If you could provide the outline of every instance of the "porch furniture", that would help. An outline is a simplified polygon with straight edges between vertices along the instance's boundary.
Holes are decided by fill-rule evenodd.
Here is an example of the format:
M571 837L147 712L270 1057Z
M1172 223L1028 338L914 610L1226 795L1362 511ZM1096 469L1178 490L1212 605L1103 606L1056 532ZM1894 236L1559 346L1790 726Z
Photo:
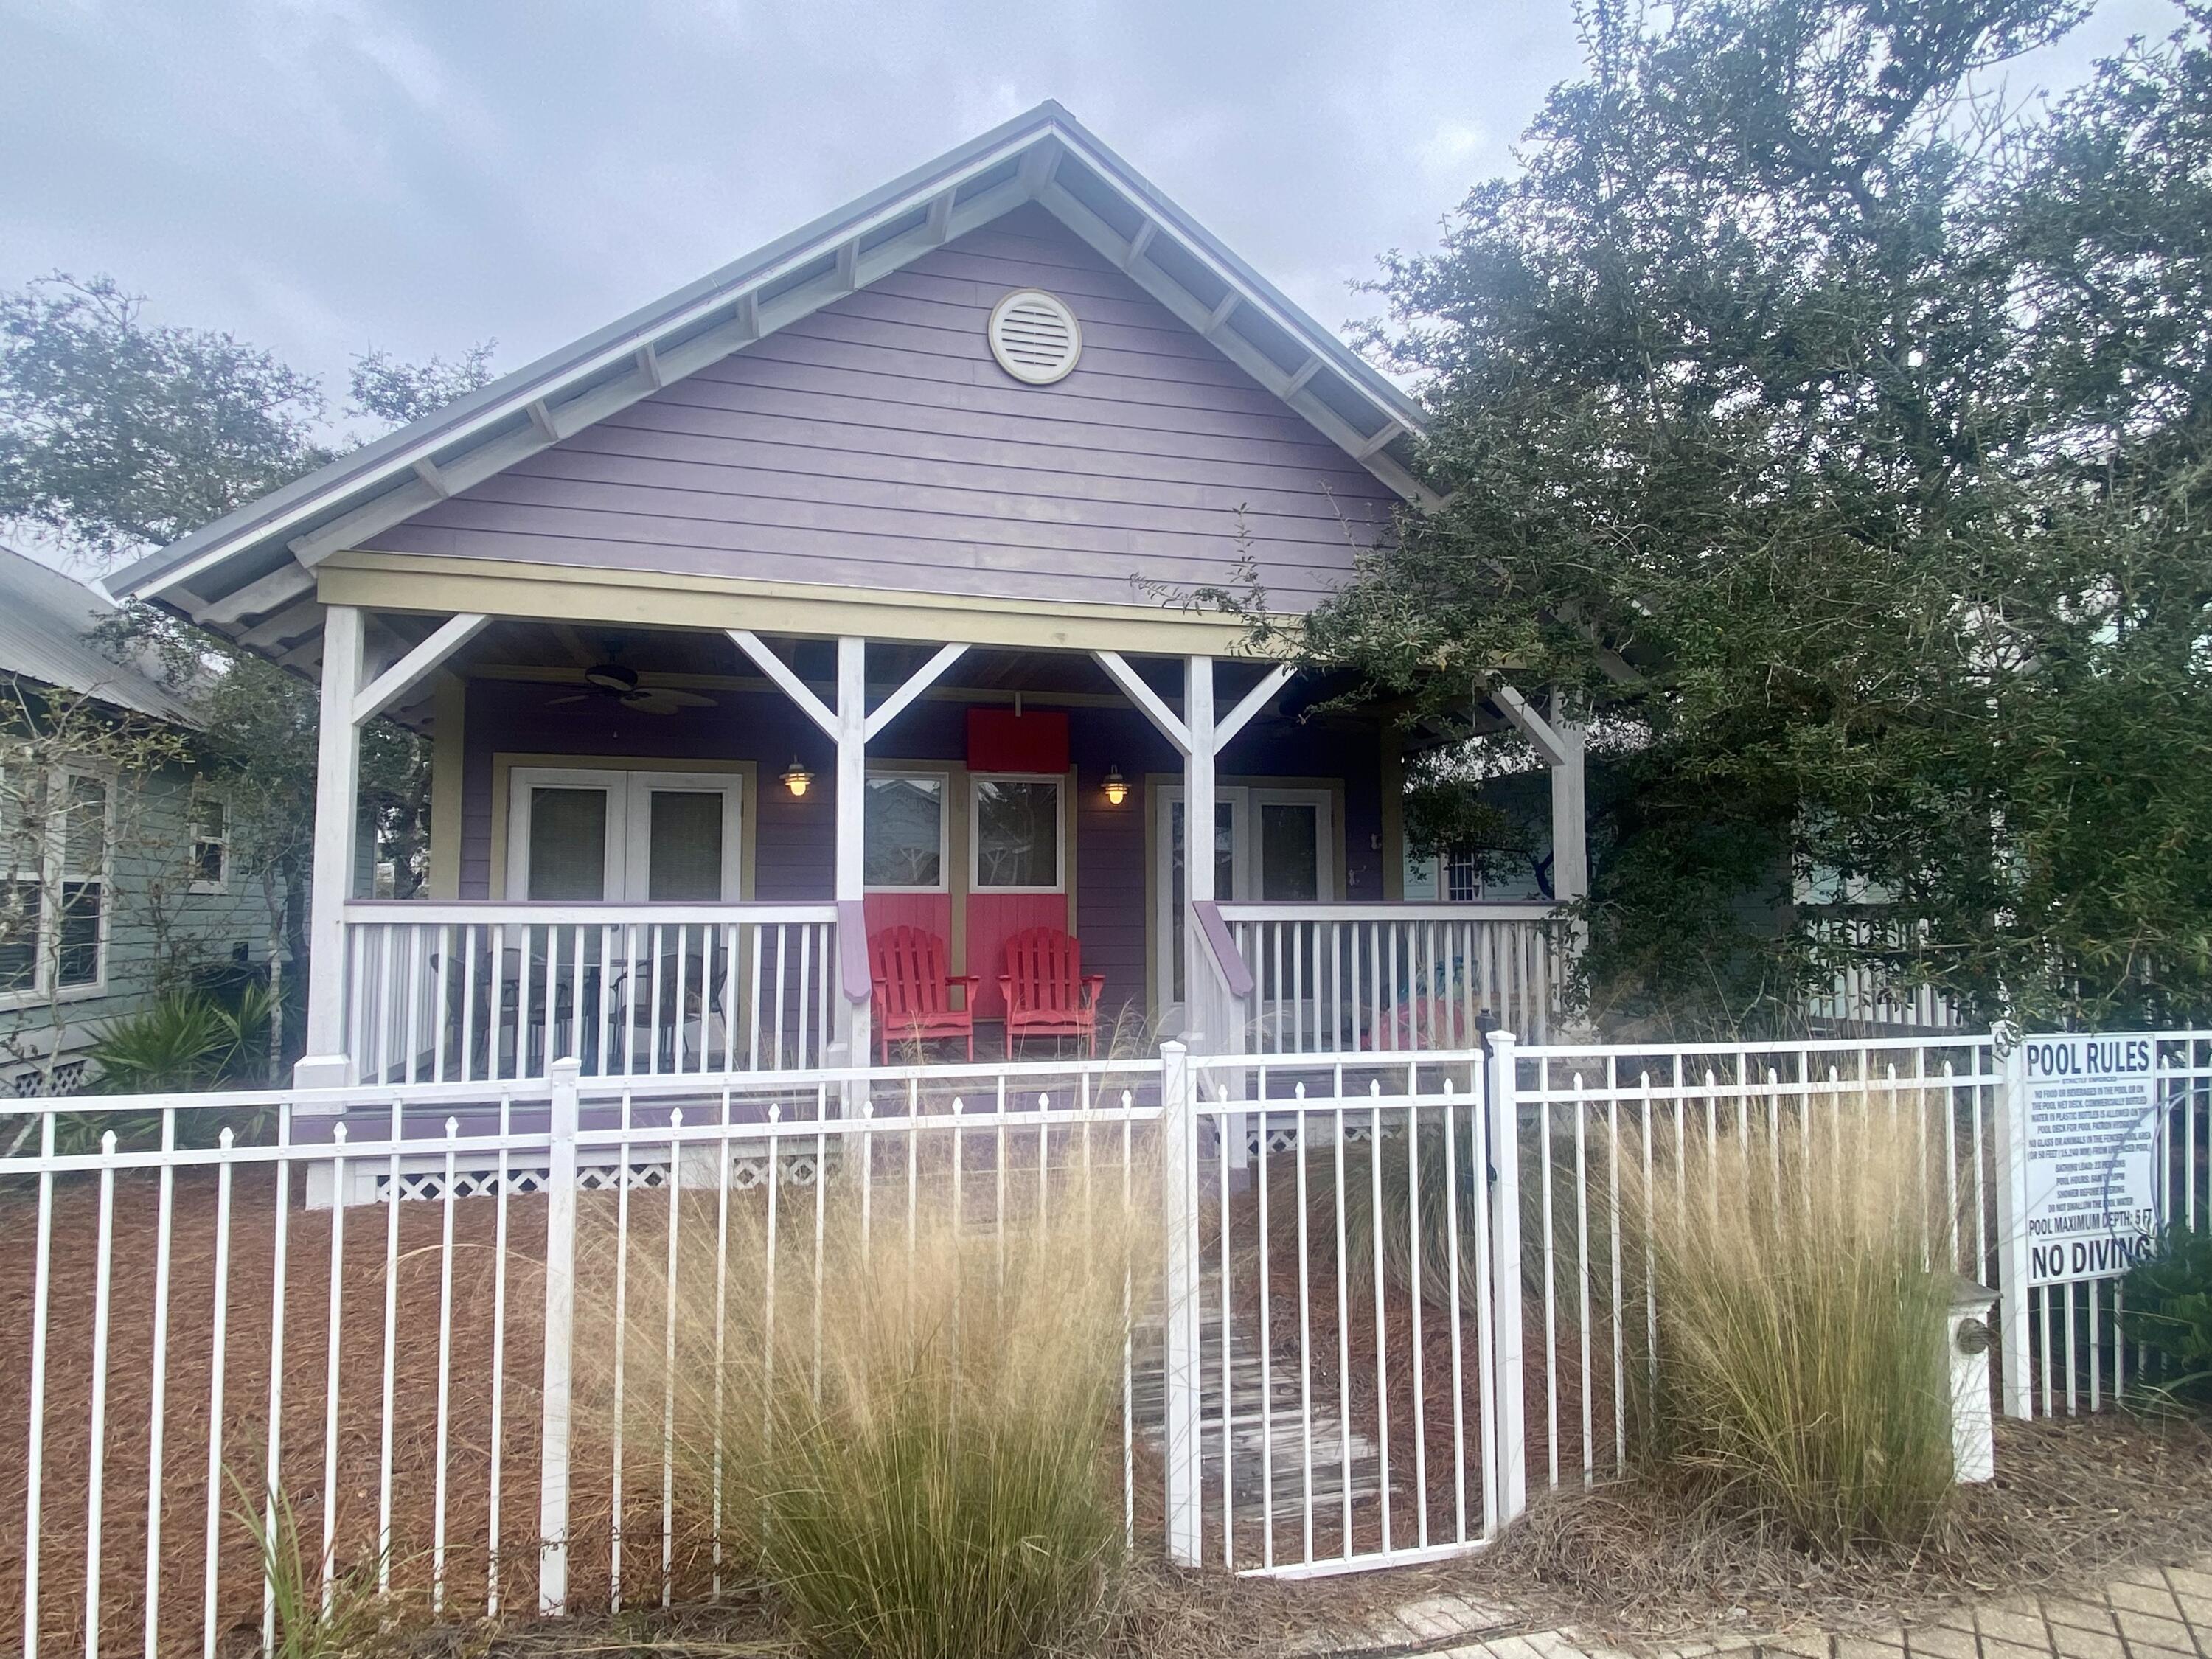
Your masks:
M880 1063L888 1066L891 1041L917 1043L934 1038L965 1038L968 1060L975 1060L973 1012L981 976L949 973L949 956L944 940L921 929L902 925L885 929L869 937L868 950L872 995ZM952 1008L951 994L955 987L964 990L964 1007Z
M678 1054L696 1061L701 1044L712 1042L711 1018L722 1014L721 975L702 953L695 951L665 953L657 962L648 958L635 962L634 981L629 966L617 970L610 986L608 1015L620 1030L626 1016L628 1029L621 1057L611 1055L611 1070L635 1071L642 1055L649 1070L678 1070Z
M571 975L557 967L550 969L543 949L532 950L530 974L543 987L550 974L553 984L531 998L527 1020L522 1018L523 950L510 945L498 952L499 969L495 975L490 951L477 950L472 968L466 956L434 951L427 958L429 975L445 981L447 1028L462 1076L466 1076L471 1061L484 1075L498 1074L499 1066L512 1062L515 1077L525 1075L539 1057L546 1057L545 1029L550 1018L555 1048L565 1054L571 1047L574 998ZM588 1021L580 1035L582 1069L587 1075L597 1072L597 1023ZM587 1008L597 1006L598 969L585 969L584 1003ZM458 1051L463 1030L471 1031L471 1054L464 1058ZM527 1049L517 1048L524 1040L518 1026L527 1025ZM474 981L472 1005L468 988Z
M1082 1041L1089 1055L1095 1058L1097 1012L1105 976L1082 974L1079 942L1062 930L1042 926L1014 935L1005 946L1006 967L998 980L1006 1005L1006 1024L1007 1053L1011 1058L1022 1038L1030 1036L1074 1036Z

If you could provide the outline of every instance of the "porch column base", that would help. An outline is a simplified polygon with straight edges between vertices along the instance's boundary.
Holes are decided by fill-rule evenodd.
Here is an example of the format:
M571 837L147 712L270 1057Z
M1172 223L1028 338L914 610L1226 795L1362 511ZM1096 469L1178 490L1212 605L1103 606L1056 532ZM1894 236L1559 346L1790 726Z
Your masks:
M346 1054L304 1056L295 1064L292 1086L298 1091L332 1090L348 1088L354 1083L351 1058ZM340 1103L319 1102L295 1103L295 1115L335 1116L342 1115L345 1108Z

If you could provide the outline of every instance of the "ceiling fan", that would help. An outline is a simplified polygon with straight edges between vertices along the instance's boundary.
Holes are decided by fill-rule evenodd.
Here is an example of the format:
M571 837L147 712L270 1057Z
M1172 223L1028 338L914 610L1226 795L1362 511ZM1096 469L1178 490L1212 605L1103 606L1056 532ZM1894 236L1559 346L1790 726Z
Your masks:
M672 688L642 685L636 672L616 662L599 662L583 670L588 690L550 700L548 708L589 702L599 698L611 699L625 708L648 714L672 714L686 708L714 707L715 699L699 693Z

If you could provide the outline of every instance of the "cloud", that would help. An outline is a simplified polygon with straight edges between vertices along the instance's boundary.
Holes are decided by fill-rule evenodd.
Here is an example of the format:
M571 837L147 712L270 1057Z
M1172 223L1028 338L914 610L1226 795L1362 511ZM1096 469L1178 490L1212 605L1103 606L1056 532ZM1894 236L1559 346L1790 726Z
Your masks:
M1463 0L1209 0L871 1L634 0L619 6L555 6L532 0L0 0L0 153L10 157L0 286L57 266L113 271L167 319L232 329L342 386L350 355L374 343L416 357L495 335L510 366L559 345L906 171L1046 97L1056 97L1224 240L1327 323L1375 308L1348 289L1386 248L1432 246L1440 219L1481 176L1510 166L1509 145L1579 58L1571 8L1557 0L1468 6ZM2042 57L2033 73L2063 82L2130 31L2160 33L2179 15L2168 0L2106 0L2092 28Z

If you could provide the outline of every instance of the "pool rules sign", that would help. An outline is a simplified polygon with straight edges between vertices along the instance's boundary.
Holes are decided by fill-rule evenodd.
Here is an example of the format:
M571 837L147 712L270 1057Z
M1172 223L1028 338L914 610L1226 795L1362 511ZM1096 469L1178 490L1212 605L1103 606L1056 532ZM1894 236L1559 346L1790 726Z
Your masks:
M2025 1169L2024 1212L2029 1283L2036 1285L2122 1273L2150 1247L2155 1228L2154 1136L2157 1121L2154 1044L2148 1036L2064 1035L2025 1038L2021 1113Z

